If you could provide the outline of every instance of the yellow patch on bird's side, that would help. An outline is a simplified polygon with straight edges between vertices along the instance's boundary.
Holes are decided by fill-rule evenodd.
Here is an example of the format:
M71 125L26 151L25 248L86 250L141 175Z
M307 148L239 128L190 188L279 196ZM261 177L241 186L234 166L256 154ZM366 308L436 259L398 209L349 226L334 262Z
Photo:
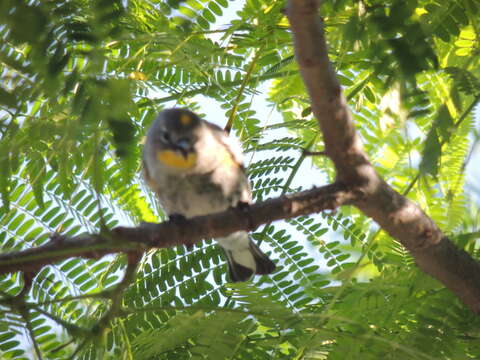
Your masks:
M188 125L192 122L192 118L188 115L186 114L182 114L180 117L180 121L183 126L187 126Z
M164 164L177 169L189 169L193 167L196 163L197 158L196 154L192 153L188 154L186 158L181 154L177 152L170 150L165 150L157 152L157 159Z

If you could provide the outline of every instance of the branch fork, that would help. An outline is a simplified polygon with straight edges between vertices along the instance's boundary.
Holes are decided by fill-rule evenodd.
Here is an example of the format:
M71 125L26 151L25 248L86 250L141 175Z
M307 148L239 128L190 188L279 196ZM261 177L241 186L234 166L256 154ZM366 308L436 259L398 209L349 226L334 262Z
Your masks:
M420 269L437 279L453 292L476 314L480 314L480 264L464 251L456 247L442 232L434 222L415 204L391 188L375 171L363 149L361 141L355 129L352 118L329 58L324 32L318 12L320 1L314 0L289 0L286 13L292 31L296 58L305 84L311 99L312 109L322 131L325 152L335 165L338 180L363 192L363 196L353 197L352 204L375 221L394 238L400 241L410 252Z

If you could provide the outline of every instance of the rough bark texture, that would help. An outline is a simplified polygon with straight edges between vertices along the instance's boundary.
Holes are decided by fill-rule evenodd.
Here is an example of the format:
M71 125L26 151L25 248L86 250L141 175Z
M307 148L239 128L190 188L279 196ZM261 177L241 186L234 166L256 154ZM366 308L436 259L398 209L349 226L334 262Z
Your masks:
M289 0L287 13L293 35L296 58L311 99L313 113L316 117L323 133L326 154L333 162L337 171L337 179L351 188L355 188L364 195L354 202L355 206L375 221L394 238L400 241L410 252L421 269L440 281L453 292L475 313L480 313L480 264L464 251L456 247L442 232L433 221L415 204L395 191L379 177L363 150L360 139L354 128L353 121L334 71L328 59L327 47L320 17L318 11L319 2L315 0Z
M335 183L326 186L276 198L255 204L245 209L231 209L221 213L196 217L180 223L170 221L158 224L150 223L144 223L138 227L117 227L107 233L99 234L86 234L74 237L70 237L58 234L54 234L49 242L41 246L16 252L5 253L0 255L0 274L18 271L33 272L44 266L72 257L98 258L108 254L118 252L133 253L147 250L151 248L164 248L179 245L190 245L205 238L222 237L239 230L252 230L261 225L272 221L304 215L325 210L333 210L342 205L352 201L357 195L354 191L349 191L342 183Z

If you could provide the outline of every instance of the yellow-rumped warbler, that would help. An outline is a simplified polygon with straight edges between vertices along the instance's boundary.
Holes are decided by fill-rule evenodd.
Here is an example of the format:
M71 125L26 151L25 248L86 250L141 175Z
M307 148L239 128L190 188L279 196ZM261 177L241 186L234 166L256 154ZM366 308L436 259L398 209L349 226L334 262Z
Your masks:
M243 164L243 156L240 145L218 126L201 119L194 113L185 109L174 108L162 111L149 129L143 152L143 170L145 180L158 196L160 202L170 218L181 217L188 218L223 211L230 207L251 203L251 191ZM253 242L246 231L238 231L226 237L216 239L226 253L231 281L246 281L254 274L269 274L275 270L275 264Z

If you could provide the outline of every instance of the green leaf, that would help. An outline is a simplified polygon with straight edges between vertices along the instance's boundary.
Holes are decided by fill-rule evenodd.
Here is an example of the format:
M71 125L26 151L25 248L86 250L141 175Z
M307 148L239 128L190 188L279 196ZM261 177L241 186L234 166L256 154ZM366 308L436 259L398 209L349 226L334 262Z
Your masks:
M13 108L17 107L18 102L16 97L14 93L11 92L4 89L5 88L0 87L0 104L6 105L8 107Z

